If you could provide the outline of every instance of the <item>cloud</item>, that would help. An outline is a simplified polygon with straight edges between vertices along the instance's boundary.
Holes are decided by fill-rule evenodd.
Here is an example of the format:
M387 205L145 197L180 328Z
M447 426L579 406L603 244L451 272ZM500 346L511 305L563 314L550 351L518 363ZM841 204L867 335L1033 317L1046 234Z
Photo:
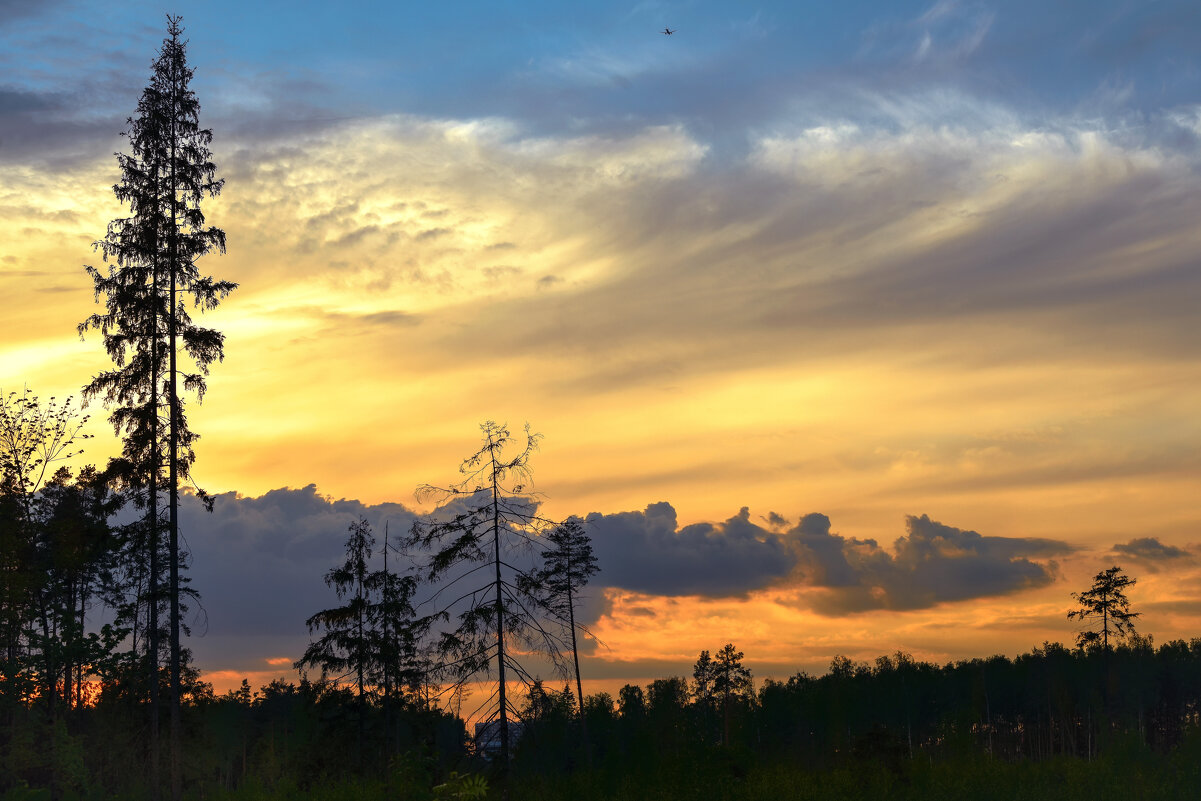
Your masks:
M667 501L649 504L644 511L609 514L591 513L584 520L602 571L596 580L596 584L664 595L741 596L766 586L788 575L796 561L781 537L753 524L745 507L736 515L721 523L702 523L679 527L675 510Z
M258 497L245 497L232 492L215 495L213 513L207 513L194 495L181 497L180 526L192 559L189 574L207 612L207 633L190 641L199 665L209 668L254 669L266 650L273 657L285 654L297 659L309 641L304 621L314 613L337 602L333 592L324 585L322 576L342 559L349 525L363 515L372 524L378 547L382 547L386 523L393 539L409 531L415 514L396 502L368 505L356 500L337 500L320 495L313 484L300 489L275 489Z
M981 3L939 0L916 18L904 21L880 21L869 27L863 34L859 57L864 60L919 64L932 62L950 64L968 57L979 48L995 19L995 13Z
M945 603L1010 594L1047 585L1056 578L1055 562L1039 563L1032 560L1071 553L1075 549L1067 543L1051 539L985 536L932 521L927 515L906 517L907 534L897 539L890 553L872 539L849 538L830 532L830 520L823 514L808 514L788 535L798 552L798 566L803 586L816 588L815 592L805 592L802 598L821 614L836 615L878 609L903 610L922 609Z
M1115 544L1112 550L1116 558L1127 558L1133 560L1149 572L1158 572L1161 568L1170 564L1178 565L1191 564L1196 560L1194 554L1183 548L1165 544L1155 537L1138 537L1124 543Z
M1074 547L1062 541L1044 538L987 536L935 522L926 515L906 518L907 534L897 539L889 552L872 539L848 538L832 532L829 517L819 513L808 514L784 534L752 523L747 507L723 523L703 523L679 527L674 507L664 501L647 506L646 511L588 515L584 520L602 568L596 585L665 596L741 597L772 586L797 588L806 604L822 614L837 615L877 609L906 610L926 608L943 603L1010 594L1047 585L1055 579L1057 567L1049 558L1074 552ZM787 521L773 512L766 520L771 525Z
M1192 617L1201 617L1201 599L1188 599L1184 600L1156 601L1141 604L1142 608L1148 611L1163 614L1171 614Z

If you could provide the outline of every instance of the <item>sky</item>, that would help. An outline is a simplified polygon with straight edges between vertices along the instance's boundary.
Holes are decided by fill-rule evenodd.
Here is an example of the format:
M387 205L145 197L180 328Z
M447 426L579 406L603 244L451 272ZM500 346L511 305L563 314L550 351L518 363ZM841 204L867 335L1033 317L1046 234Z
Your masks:
M189 646L217 689L288 675L308 641L303 620L334 600L320 579L340 559L348 525L363 514L378 532L403 530L431 507L414 497L417 485L450 483L489 419L544 435L532 464L543 515L584 519L603 568L588 589L584 617L601 644L589 641L581 672L598 687L689 673L699 651L735 642L757 677L824 672L836 653L866 660L901 649L937 663L1074 640L1070 595L1114 563L1138 579L1130 598L1155 641L1201 635L1201 337L1201 7L1194 2L731 2L182 3L0 2L0 388L67 397L109 366L99 336L75 330L97 307L83 264L103 265L92 245L124 210L112 195L125 129L165 31L165 11L182 15L197 95L224 190L202 208L228 236L228 253L203 258L200 271L240 286L205 322L227 336L203 403L190 402L198 484L218 497L212 515L187 501L182 520L205 610ZM103 462L121 450L101 405L91 405L86 461Z

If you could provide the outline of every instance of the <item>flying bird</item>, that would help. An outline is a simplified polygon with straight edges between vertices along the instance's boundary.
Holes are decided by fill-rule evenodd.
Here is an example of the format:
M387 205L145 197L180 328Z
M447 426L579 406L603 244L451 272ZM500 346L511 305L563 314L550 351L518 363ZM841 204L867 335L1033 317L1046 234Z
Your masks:
M665 27L663 31L661 31L662 34L667 35L671 35L675 33L678 29L674 30L674 31L667 27Z

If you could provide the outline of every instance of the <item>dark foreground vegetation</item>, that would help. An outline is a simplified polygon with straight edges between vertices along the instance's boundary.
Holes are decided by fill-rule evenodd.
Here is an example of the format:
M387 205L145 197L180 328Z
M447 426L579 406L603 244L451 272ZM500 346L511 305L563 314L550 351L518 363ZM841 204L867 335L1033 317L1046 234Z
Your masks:
M1048 644L1012 660L999 656L938 666L914 661L904 654L880 657L871 665L837 657L824 677L797 674L785 681L728 681L741 667L733 648L699 660L694 679L674 677L586 697L582 722L570 688L548 692L538 683L523 701L523 731L506 778L497 763L475 754L462 721L446 712L423 707L418 698L387 706L368 699L361 730L357 693L328 684L279 682L215 696L207 685L190 676L183 706L183 795L193 798L420 799L485 797L499 797L503 786L512 799L1185 798L1201 792L1201 638L1153 646L1149 639L1137 638L1109 651ZM144 704L119 684L109 684L83 704L51 710L36 698L21 704L5 697L0 741L0 785L6 798L149 798Z

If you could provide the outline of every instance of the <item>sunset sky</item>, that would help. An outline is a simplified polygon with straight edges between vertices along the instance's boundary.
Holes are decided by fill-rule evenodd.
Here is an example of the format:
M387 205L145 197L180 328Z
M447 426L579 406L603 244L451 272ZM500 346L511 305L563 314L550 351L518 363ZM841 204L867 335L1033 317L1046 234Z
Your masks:
M188 644L217 689L286 674L307 643L304 619L333 600L320 578L340 558L348 524L360 515L395 532L429 509L413 496L417 484L451 482L489 419L545 435L532 465L546 516L585 518L601 562L584 615L606 647L589 646L584 679L614 682L689 673L698 652L735 642L758 677L824 672L835 653L863 660L900 649L940 662L1074 640L1070 594L1115 562L1139 580L1130 597L1156 641L1201 634L1201 6L1193 0L1061 2L462 2L458 3L98 2L0 0L0 389L74 396L108 362L99 337L75 329L96 307L84 264L103 264L91 245L124 210L112 195L125 119L133 114L170 12L182 14L202 117L225 188L203 210L228 236L228 253L201 259L200 271L241 285L205 322L228 336L203 405L190 404L200 485L219 496L212 516L188 501L183 521L208 619ZM86 461L102 463L120 451L103 407L91 406Z

